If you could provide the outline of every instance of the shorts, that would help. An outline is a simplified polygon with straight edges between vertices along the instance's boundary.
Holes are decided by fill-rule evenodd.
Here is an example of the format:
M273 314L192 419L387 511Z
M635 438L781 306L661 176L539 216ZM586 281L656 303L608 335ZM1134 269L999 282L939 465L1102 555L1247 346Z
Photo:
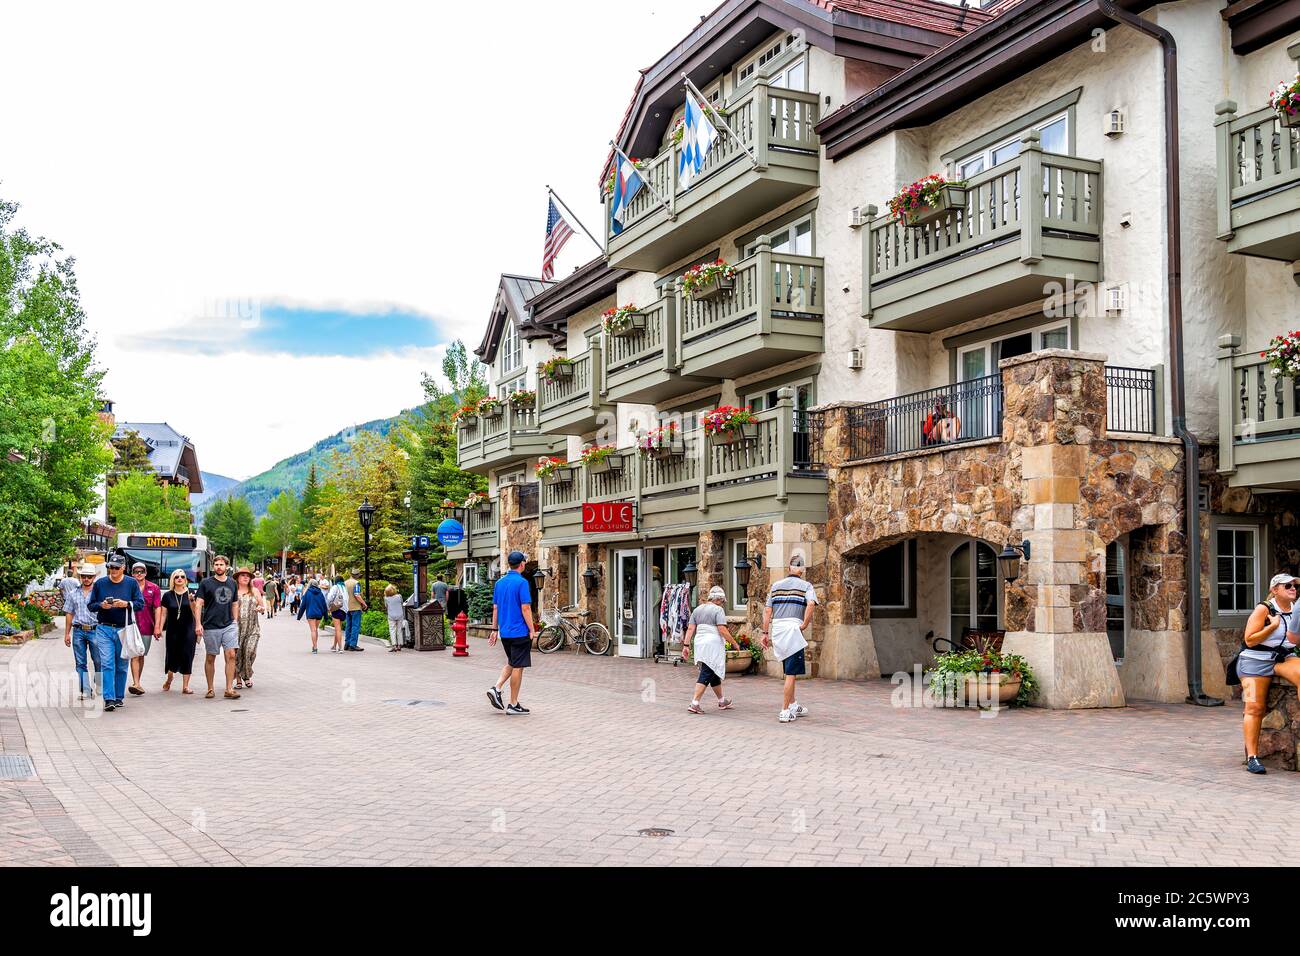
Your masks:
M336 621L345 621L347 617L347 613L340 609L341 610L336 610L331 613L331 618Z
M1237 659L1237 671L1239 677L1275 677L1275 660L1264 660L1248 657L1244 653ZM1290 660L1295 659L1296 655L1293 654L1283 660Z
M529 637L515 638L506 638L502 637L501 642L507 656L509 665L513 668L523 669L531 667L531 651L532 641Z
M206 653L210 656L219 656L225 650L238 649L238 625L233 623L227 627L216 629L204 629L203 637Z
M701 663L697 683L707 687L717 687L722 685L723 679L716 674L707 664Z
M783 670L784 676L802 676L806 674L806 669L805 654L806 648L801 648L799 651L782 661Z
M153 641L153 635L141 634L141 638L144 649L144 656L147 657Z

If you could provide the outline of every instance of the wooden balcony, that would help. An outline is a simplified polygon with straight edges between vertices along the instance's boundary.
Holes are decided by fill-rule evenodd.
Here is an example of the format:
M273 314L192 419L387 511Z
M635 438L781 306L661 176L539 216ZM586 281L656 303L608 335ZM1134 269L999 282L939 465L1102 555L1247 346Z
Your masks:
M556 438L543 434L539 427L536 409L520 410L507 403L503 415L493 418L475 417L461 424L458 430L458 465L462 470L483 474L504 466L554 453L566 447L565 438Z
M710 384L710 379L683 376L679 359L678 294L671 290L667 295L644 309L647 318L646 329L638 335L623 337L605 335L603 348L605 399L610 402L660 404Z
M1219 442L1219 472L1228 475L1229 486L1300 490L1300 379L1274 376L1260 355L1261 349L1239 353L1241 341L1236 335L1220 338L1219 377L1220 429Z
M1236 115L1236 104L1230 101L1218 104L1216 124L1218 161L1218 237L1227 242L1230 253L1290 262L1300 260L1300 129L1283 127L1274 110L1266 108L1240 117Z
M786 390L780 405L758 415L757 437L751 442L726 446L714 445L700 430L684 435L684 455L675 459L643 460L633 448L616 453L623 462L622 471L596 474L581 468L572 483L542 485L541 520L543 543L547 546L639 537L662 537L779 521L821 523L827 520L827 481L819 466L799 458L814 458L806 432L796 435L790 390ZM582 528L582 504L634 501L638 531L628 535L584 536Z
M649 162L642 174L652 189L643 188L634 198L618 236L609 229L607 252L611 267L658 272L730 232L818 186L820 141L813 129L819 119L820 95L771 87L761 78L750 91L728 107L726 121L734 136L722 132L707 159L705 168L687 189L678 180L680 146L670 146Z
M602 396L603 359L600 341L598 337L591 341L589 351L573 358L571 378L550 381L539 375L538 401L539 407L539 424L542 432L549 435L584 435L596 430L601 415L615 413L615 405L605 401Z
M1102 162L1042 153L1036 131L1025 135L1022 154L969 180L966 205L925 226L908 226L894 220L875 218L876 207L867 208L870 218L864 230L864 313L873 328L930 333L997 312L1045 299L1049 284L1067 285L1101 281Z
M458 509L447 515L461 522L466 529L466 537L459 545L445 550L449 560L468 560L478 558L496 557L500 554L499 533L499 499L490 499L490 507L486 512L479 509Z

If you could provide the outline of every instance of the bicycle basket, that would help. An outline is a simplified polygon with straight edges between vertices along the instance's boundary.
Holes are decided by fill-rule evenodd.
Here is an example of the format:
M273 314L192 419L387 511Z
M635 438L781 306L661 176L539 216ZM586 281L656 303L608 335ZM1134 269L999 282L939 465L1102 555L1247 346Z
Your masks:
M548 626L558 626L561 621L561 615L557 609L544 610L541 614L541 618L544 624Z

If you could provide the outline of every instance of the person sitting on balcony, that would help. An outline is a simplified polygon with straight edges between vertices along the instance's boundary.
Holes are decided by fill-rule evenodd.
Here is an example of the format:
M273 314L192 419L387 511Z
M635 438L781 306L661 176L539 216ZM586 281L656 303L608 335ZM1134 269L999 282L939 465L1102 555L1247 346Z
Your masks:
M961 436L961 419L949 408L944 400L937 399L933 410L927 417L922 428L923 436L922 445L927 446L941 445L958 441Z
M1266 714L1270 683L1274 676L1280 676L1300 688L1300 659L1297 655L1297 645L1300 641L1300 615L1296 614L1297 589L1300 579L1290 574L1277 574L1270 583L1270 600L1256 607L1245 627L1243 645L1235 664L1242 686L1244 709L1243 727L1248 773L1265 774L1266 770L1258 758L1258 745L1262 723Z

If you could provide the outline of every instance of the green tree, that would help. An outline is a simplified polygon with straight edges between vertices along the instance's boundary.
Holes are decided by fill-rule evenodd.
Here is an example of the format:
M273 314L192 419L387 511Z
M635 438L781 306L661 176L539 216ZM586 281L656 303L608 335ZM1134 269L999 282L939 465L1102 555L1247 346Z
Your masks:
M150 459L150 450L148 445L136 430L129 430L119 437L115 437L112 442L115 453L115 459L108 477L108 484L111 488L116 482L125 476L134 473L154 474Z
M258 523L255 539L260 550L265 552L258 556L259 560L278 554L280 558L280 567L284 569L288 553L300 536L302 527L302 503L296 494L285 490L270 502L266 516Z
M316 521L321 501L321 485L318 475L316 463L311 462L309 472L299 503L299 520L298 529L292 548L301 554L307 552L311 547L310 532Z
M228 501L224 498L217 498L210 504L205 513L201 529L201 533L207 537L209 546L213 554L229 554L228 542L223 538L225 516L228 506Z
M177 486L167 487L160 484L151 473L135 472L121 477L108 490L108 511L111 522L124 532L152 532L172 534L183 534L192 531L193 519L185 489Z
M99 500L97 486L111 465L110 430L99 413L102 406L99 390L103 373L95 367L95 340L85 328L72 258L60 257L59 245L10 226L18 206L0 200L0 397L0 493L0 596L20 591L30 581L45 576L70 556L83 519L94 510Z
M249 558L252 550L256 521L251 507L247 501L241 497L228 500L223 510L218 528L218 536L224 547L220 550L236 563Z

